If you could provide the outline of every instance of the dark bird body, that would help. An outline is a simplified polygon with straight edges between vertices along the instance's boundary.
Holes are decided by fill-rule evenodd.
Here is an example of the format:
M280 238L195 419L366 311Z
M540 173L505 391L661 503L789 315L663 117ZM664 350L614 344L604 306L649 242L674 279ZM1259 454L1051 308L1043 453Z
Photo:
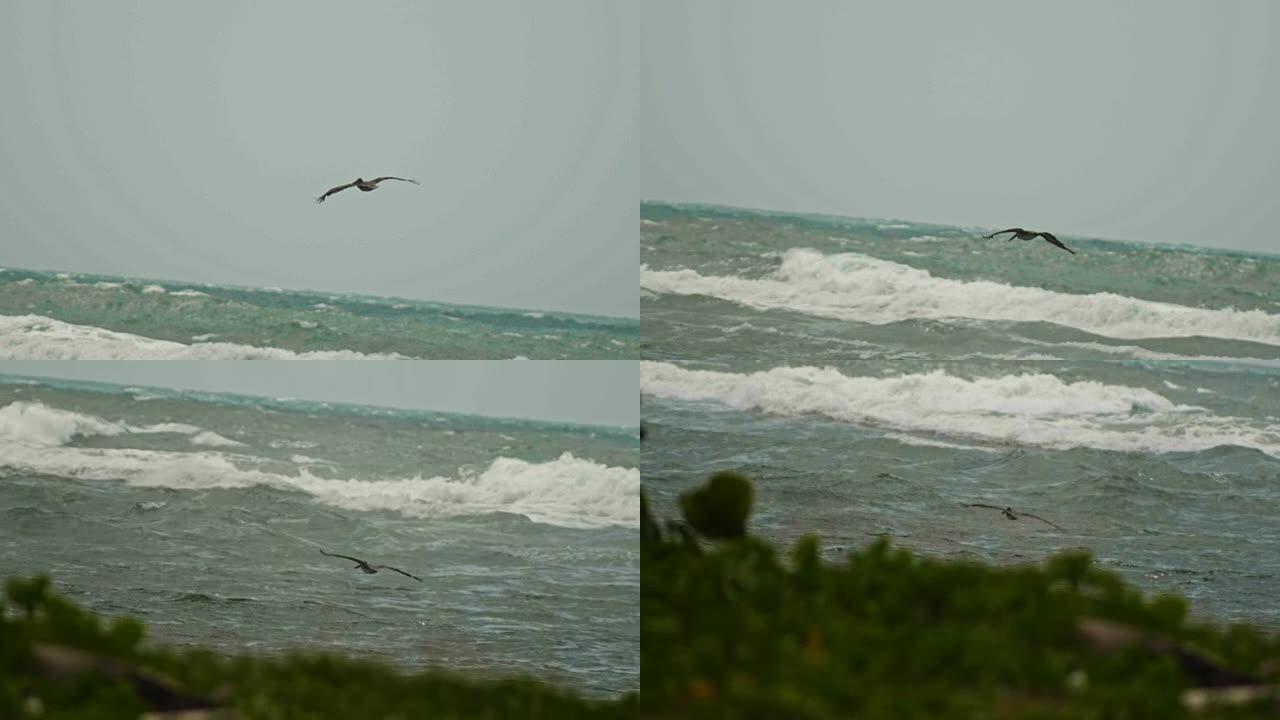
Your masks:
M390 176L384 176L370 180L366 180L359 178L352 182L347 184L334 187L328 190L316 199L316 203L322 203L328 196L349 188L355 187L364 192L370 192L378 188L379 183L388 180L397 180L419 184L416 180L409 179Z
M1073 254L1077 253L1064 245L1051 233L1031 231L1020 228L1009 228L984 236L985 239L991 239L1000 234L1009 233L1014 233L1007 239L1011 241L1012 239L1029 240L1041 237L1051 244Z
M354 567L359 569L366 574L375 574L381 569L391 570L416 580L423 583L422 579L403 570L391 566L381 565L372 565L363 560L349 556L338 554L333 554L320 550L323 555L347 559L357 563Z
M1024 512L1014 512L1011 507L1002 507L993 505L977 503L970 503L965 505L967 507L975 507L999 510L1004 517L1010 520L1017 520L1023 517L1029 517L1037 519L1059 530L1065 529L1035 514Z

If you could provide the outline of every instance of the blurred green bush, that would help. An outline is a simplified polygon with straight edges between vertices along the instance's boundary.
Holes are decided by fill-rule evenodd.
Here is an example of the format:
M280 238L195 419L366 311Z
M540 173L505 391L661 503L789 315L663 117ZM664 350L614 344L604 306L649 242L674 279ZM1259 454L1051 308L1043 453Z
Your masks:
M196 710L195 718L338 718L346 720L369 718L495 718L638 718L638 699L634 694L613 702L592 700L528 679L479 681L436 670L407 676L379 663L322 654L228 658L205 651L176 651L143 644L144 626L128 617L106 623L51 591L48 578L9 579L5 601L0 601L0 719L34 718L140 718L146 712Z
M642 496L642 711L645 717L798 719L853 718L1175 718L1188 716L1197 699L1214 698L1222 691L1193 687L1274 683L1280 673L1280 639L1244 626L1218 628L1188 621L1186 601L1170 596L1146 597L1114 575L1093 565L1087 552L1063 552L1037 567L1005 567L921 558L879 540L833 564L822 561L816 537L804 537L785 557L768 542L744 533L752 498L751 482L736 473L718 473L705 485L680 497L684 521L655 519ZM1197 717L1280 717L1276 701L1263 699L1237 705L1212 704Z

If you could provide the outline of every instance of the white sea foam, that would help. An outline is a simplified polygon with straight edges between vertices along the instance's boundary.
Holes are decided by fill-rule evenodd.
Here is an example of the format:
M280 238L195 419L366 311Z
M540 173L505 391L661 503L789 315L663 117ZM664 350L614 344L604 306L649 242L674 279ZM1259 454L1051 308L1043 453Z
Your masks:
M972 451L977 451L987 453L999 453L997 449L948 442L902 433L887 433L887 437L904 444L923 447L931 447Z
M86 480L121 480L134 485L196 490L264 485L306 493L324 504L356 511L394 511L410 517L434 518L503 512L523 515L537 522L573 527L630 526L638 522L640 478L639 469L608 466L567 453L554 460L540 463L499 456L484 470L462 469L454 476L371 479L334 479L315 477L302 466L296 475L276 474L249 467L258 459L215 451L186 452L65 446L75 435L129 432L127 425L34 403L17 402L0 409L0 465L21 471Z
M641 288L658 293L713 296L761 309L780 308L814 315L881 324L915 318L962 317L989 320L1055 323L1109 337L1134 338L1207 336L1280 345L1280 317L1257 310L1203 309L1106 293L1080 295L987 281L965 281L935 277L928 271L855 253L825 255L810 249L787 250L780 268L769 278L749 279L733 276L704 276L690 269L661 271L641 267Z
M77 436L106 435L116 435L126 431L125 426L96 417L49 407L39 402L17 401L0 408L0 441L16 441L43 446L56 446L64 444Z
M145 294L163 294L167 292L163 286L153 284L145 286L141 291Z
M162 423L144 426L137 426L47 406L40 402L16 401L0 408L0 442L5 440L39 446L56 446L65 444L75 437L110 436L125 434L177 434L193 436L192 443L209 445L237 445L241 444L193 425L182 423Z
M1133 345L1115 345L1093 342L1060 341L1058 342L1044 341L1018 336L1017 340L1024 343L1047 347L1071 347L1114 355L1121 355L1140 360L1220 363L1253 365L1265 367L1280 367L1280 359L1222 356L1188 355L1156 351Z
M741 410L758 410L781 416L822 415L832 419L898 431L922 432L1001 443L1017 443L1059 449L1082 446L1119 451L1152 452L1197 451L1223 445L1243 445L1280 457L1280 425L1260 425L1241 418L1215 416L1201 407L1176 404L1150 390L1090 381L1066 382L1050 374L1022 374L969 380L940 371L884 377L848 377L831 368L785 367L747 374L685 370L669 363L641 362L641 392L647 395L695 401L710 401Z
M115 289L123 287L123 283L118 282L98 281L93 284L93 287L101 289Z
M638 469L606 466L565 452L556 460L543 463L532 463L516 458L498 458L480 473L461 472L458 477L438 477L375 481L322 479L310 475L303 470L293 485L326 503L351 510L393 510L412 517L440 517L501 512L518 513L538 522L573 527L591 527L607 525L634 525L638 520L640 477Z
M130 359L134 360L151 359L173 360L184 359L406 359L400 354L369 354L345 350L297 352L279 348L267 348L228 343L200 343L192 345L156 339L84 325L78 325L36 315L14 316L0 315L0 359L90 359L97 360Z
M18 281L14 284L23 286L30 285L35 283L34 279L30 278L25 278Z
M210 431L202 431L195 434L191 437L191 442L196 445L222 447L243 446L243 443L230 439Z
M169 293L171 296L180 297L208 297L208 294L203 292L189 289L177 291Z

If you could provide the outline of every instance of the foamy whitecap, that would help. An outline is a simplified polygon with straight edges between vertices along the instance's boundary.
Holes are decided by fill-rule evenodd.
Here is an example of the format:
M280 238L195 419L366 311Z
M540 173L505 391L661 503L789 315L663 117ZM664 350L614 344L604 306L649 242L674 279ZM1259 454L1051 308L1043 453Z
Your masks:
M147 285L142 289L142 293L147 294L163 294L167 292L163 286L152 284L154 285Z
M0 359L22 359L49 360L56 359L103 360L130 359L134 360L153 359L167 360L188 359L406 359L400 354L369 354L346 350L297 352L279 348L266 348L227 343L201 343L192 345L140 336L92 326L78 325L36 315L14 316L0 316Z
M171 296L180 297L209 297L209 294L203 292L189 289L177 291L169 293Z
M210 431L202 431L195 434L191 437L191 442L196 445L222 447L243 446L243 443L230 439Z
M194 444L230 446L242 444L196 426L184 423L161 423L144 426L136 426L99 417L51 407L39 402L27 401L16 401L0 408L0 439L38 446L56 446L65 444L76 437L111 436L126 434L171 434L190 435Z
M453 477L331 479L316 477L301 466L295 476L272 473L249 467L257 459L214 451L183 452L65 446L77 434L115 434L126 431L121 424L36 404L14 403L0 410L0 466L37 474L88 480L119 480L138 486L196 490L264 485L304 493L327 505L355 511L387 511L420 518L464 516L500 512L524 515L534 521L568 527L632 526L638 521L640 476L638 468L611 467L567 453L552 461L538 463L500 456L483 470L462 469Z
M38 402L17 401L0 408L0 441L13 441L45 446L58 446L66 443L76 436L115 435L126 432L126 425L96 417L50 407Z
M881 324L916 318L935 319L961 317L988 320L1054 323L1109 337L1136 338L1207 336L1280 345L1280 317L1259 310L1203 309L1106 293L1080 295L987 281L965 281L934 277L929 271L856 253L826 255L810 249L787 250L780 268L770 277L755 280L733 276L706 276L689 269L660 271L641 268L641 288L658 293L713 296L761 309L786 309L813 315Z
M641 362L641 393L680 400L710 401L741 410L757 410L781 416L821 415L835 420L891 430L921 432L1000 443L1016 443L1060 449L1082 446L1119 451L1152 452L1197 451L1224 445L1249 446L1280 458L1280 425L1213 415L1201 407L1176 404L1151 390L1089 381L1067 382L1048 374L1023 374L967 379L939 371L883 377L850 377L832 368L784 367L748 374L687 370L666 362Z

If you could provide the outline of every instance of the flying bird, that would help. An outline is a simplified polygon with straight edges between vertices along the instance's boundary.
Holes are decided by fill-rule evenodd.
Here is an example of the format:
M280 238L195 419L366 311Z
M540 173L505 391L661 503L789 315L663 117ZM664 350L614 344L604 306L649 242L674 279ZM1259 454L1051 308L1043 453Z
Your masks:
M348 188L355 187L362 191L367 192L375 190L382 181L389 180L397 180L420 184L415 180L390 176L384 176L370 180L366 180L359 178L352 182L347 184L334 187L328 190L316 199L316 203L321 203L329 196Z
M1024 512L1015 512L1009 507L1002 507L993 505L977 503L967 503L965 507L975 507L999 510L1003 516L1010 520L1016 520L1022 517L1029 517L1037 519L1059 530L1065 530L1065 529L1035 514Z
M326 556L337 557L350 560L357 563L356 568L367 574L375 574L381 569L391 570L416 580L421 583L422 579L403 570L391 566L383 565L371 565L365 561L360 559L345 555L328 553L321 549L320 552Z
M1029 240L1041 237L1051 244L1067 251L1072 254L1077 254L1062 243L1053 235L1047 232L1039 232L1031 231L1020 228L1009 228L984 236L985 239L991 239L1000 234L1007 233L1014 233L1007 240L1019 239L1022 240Z

